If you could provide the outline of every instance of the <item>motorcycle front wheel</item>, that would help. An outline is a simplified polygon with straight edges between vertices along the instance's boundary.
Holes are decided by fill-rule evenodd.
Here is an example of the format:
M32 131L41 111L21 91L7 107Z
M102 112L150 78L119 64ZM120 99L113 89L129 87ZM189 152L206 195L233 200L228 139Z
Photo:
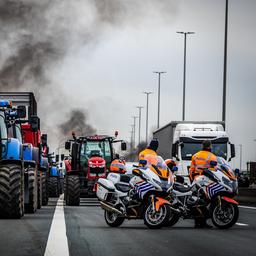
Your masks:
M158 211L153 210L152 204L149 204L146 208L144 212L144 222L147 227L151 229L159 229L166 225L167 222L169 221L171 212L170 207L167 205L162 205Z
M223 200L221 200L221 204L215 203L212 208L212 221L215 226L221 229L226 229L231 227L237 222L239 215L239 210L237 205L235 204L230 203Z
M104 217L107 224L111 227L117 227L121 225L124 221L124 218L117 215L119 214L111 212L105 210Z

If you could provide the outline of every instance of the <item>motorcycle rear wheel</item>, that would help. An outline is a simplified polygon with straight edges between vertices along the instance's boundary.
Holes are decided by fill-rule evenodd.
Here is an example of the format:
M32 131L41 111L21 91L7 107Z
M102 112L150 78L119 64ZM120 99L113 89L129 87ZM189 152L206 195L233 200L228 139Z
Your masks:
M166 224L165 225L166 227L170 227L173 226L179 221L180 217L177 213L173 213L171 209L170 213L170 217Z
M215 226L221 229L227 229L231 227L237 222L239 215L239 210L237 205L235 204L230 203L223 200L221 202L221 206L220 208L219 204L215 203L212 208L212 221L214 225Z
M121 225L124 221L124 217L119 217L117 213L110 212L105 210L104 215L105 220L107 224L111 227L117 227Z

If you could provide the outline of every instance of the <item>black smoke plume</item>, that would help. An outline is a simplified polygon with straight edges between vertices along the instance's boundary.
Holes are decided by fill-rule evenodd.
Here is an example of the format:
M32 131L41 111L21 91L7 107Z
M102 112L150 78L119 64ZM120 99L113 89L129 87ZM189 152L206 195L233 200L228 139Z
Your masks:
M88 132L89 133L95 130L87 123L86 115L83 110L70 110L70 126L64 118L66 111L69 107L66 103L72 88L67 92L63 90L62 84L66 84L70 81L53 81L54 71L62 66L66 57L77 49L85 46L96 47L99 41L104 41L105 32L110 33L112 28L120 28L124 25L138 27L145 19L154 20L155 17L166 20L172 19L176 12L176 8L173 0L79 0L0 0L0 90L7 91L33 91L36 95L42 127L47 130L54 139L60 138L74 127L82 132ZM55 106L55 111L51 110L53 105ZM61 135L56 127L60 127ZM71 115L76 115L81 118L74 117Z
M75 109L70 112L68 116L68 120L67 120L59 126L60 129L63 135L67 136L69 135L70 136L73 131L78 135L82 135L83 136L88 135L92 135L96 134L96 129L95 129L90 125L88 123L87 117L84 111L79 109Z

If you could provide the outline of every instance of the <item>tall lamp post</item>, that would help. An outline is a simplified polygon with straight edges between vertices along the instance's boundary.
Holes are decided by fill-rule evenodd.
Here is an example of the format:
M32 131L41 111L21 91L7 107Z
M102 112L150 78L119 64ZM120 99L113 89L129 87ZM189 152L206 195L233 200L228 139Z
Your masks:
M187 32L179 31L176 33L183 34L184 36L184 59L183 76L183 97L182 114L182 121L186 120L185 119L185 97L186 81L186 49L187 39L187 35L194 34L196 33L194 32Z
M252 140L255 142L256 142L256 139ZM256 151L255 153L255 157L256 157ZM256 160L256 159L255 159L255 160Z
M237 145L240 147L240 171L242 171L242 144Z
M146 94L146 100L147 98L146 103L146 144L148 141L148 115L149 101L149 95L153 93L154 92L144 92L142 93Z
M131 148L134 148L135 143L134 140L134 124L132 124L131 127L132 128L131 133Z
M141 136L141 108L142 110L143 106L138 106L135 108L138 108L139 112L139 129L138 134L139 132L138 137L138 144L140 144Z
M136 146L136 142L135 144L136 138L136 119L139 117L137 116L132 116L132 117L134 121L133 125L134 127L133 139L134 143L134 149Z
M161 74L168 73L165 71L154 71L152 72L158 74L158 108L157 123L157 129L159 128L160 122L160 90L161 78Z
M223 76L223 96L222 113L222 121L225 122L226 120L226 90L227 66L227 43L228 25L228 0L226 0L225 5L225 26L224 43L224 59Z

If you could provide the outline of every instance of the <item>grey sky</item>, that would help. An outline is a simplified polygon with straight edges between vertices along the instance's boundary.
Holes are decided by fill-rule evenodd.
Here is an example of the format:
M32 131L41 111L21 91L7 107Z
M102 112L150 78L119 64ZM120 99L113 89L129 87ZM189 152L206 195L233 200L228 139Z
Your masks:
M90 121L99 132L113 134L114 130L119 130L121 137L129 140L132 121L131 116L139 112L134 106L145 105L146 98L141 92L147 90L154 91L154 95L150 96L150 113L149 120L151 130L156 125L157 109L157 79L152 70L163 70L169 72L162 77L161 126L173 120L181 120L183 53L183 37L175 32L179 30L193 31L197 33L188 37L187 46L187 99L186 120L221 120L223 61L224 23L224 0L183 0L141 1L129 0L109 1L122 3L124 10L114 10L118 13L112 21L112 8L107 16L101 17L101 25L95 17L95 10L89 1L72 1L69 9L56 0L59 8L50 10L49 17L63 10L64 14L62 18L68 20L72 31L70 35L69 47L66 52L65 58L49 68L48 75L54 87L42 88L40 92L55 95L58 100L56 112L52 106L52 101L45 100L43 112L47 109L52 109L46 117L48 123L63 120L70 107L81 107L87 110ZM256 20L255 16L256 6L256 1L250 0L229 0L228 64L227 119L227 130L234 144L243 144L243 165L249 160L256 160L256 132L255 104L256 88L256 77L255 62L256 58L255 35ZM145 137L145 111L143 111L142 128L142 136ZM81 43L83 31L85 40L92 39L89 43ZM51 130L50 138L55 139L56 131ZM234 163L239 164L239 153ZM63 88L58 93L55 88ZM56 116L57 109L60 114Z

